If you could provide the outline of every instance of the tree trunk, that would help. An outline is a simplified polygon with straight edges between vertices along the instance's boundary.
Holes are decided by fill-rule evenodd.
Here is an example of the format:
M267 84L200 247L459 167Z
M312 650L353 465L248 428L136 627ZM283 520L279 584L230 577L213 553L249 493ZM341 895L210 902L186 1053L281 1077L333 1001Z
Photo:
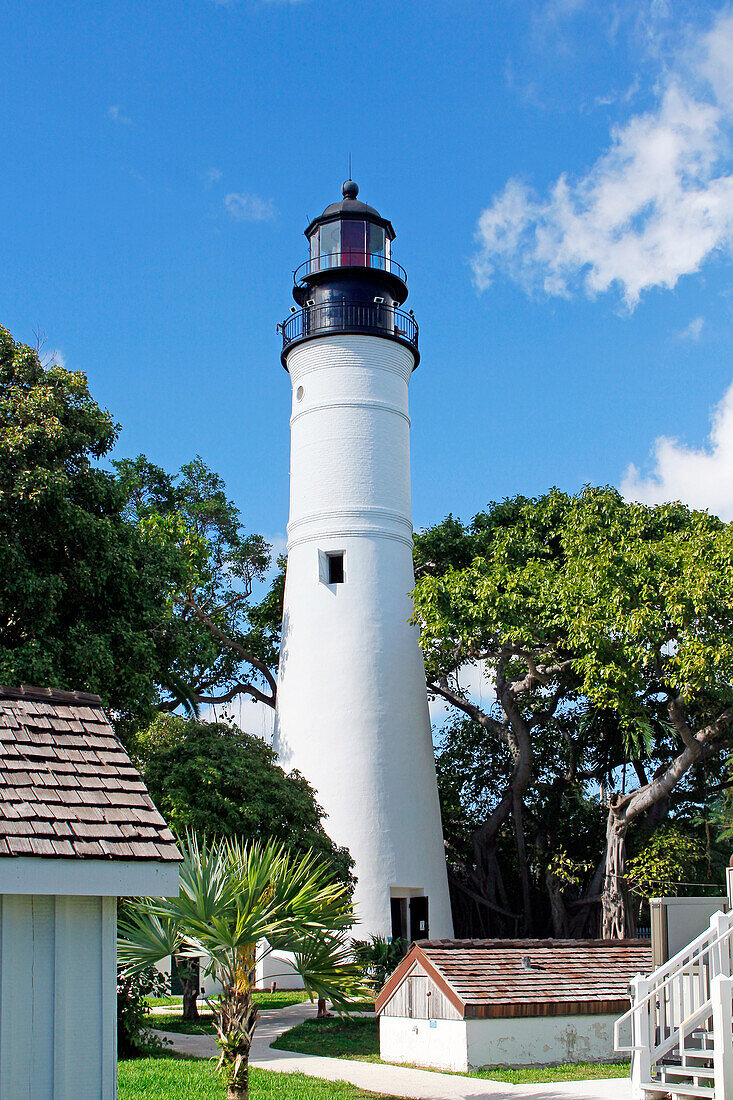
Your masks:
M199 994L199 961L176 955L175 960L175 968L178 979L181 983L183 1001L182 1018L188 1020L199 1020L199 1014L197 1006L197 998Z
M568 925L568 916L564 901L562 884L554 874L548 868L545 878L550 904L553 938L558 939L569 938Z
M248 1078L248 1068L240 1069L238 1076L239 1079L237 1083L228 1085L227 1092L227 1100L248 1100L249 1095Z
M622 939L633 938L635 934L634 914L630 904L626 877L627 839L628 824L625 813L618 813L612 799L609 809L607 828L607 842L605 876L602 898L602 939Z
M183 998L183 1019L188 1020L199 1020L199 1013L197 1005L198 989L198 974L195 977L182 980Z
M531 936L533 929L533 919L528 866L527 862L523 820L523 811L521 798L515 792L513 800L513 813L518 862L522 887L523 905L523 914L522 931L524 936Z

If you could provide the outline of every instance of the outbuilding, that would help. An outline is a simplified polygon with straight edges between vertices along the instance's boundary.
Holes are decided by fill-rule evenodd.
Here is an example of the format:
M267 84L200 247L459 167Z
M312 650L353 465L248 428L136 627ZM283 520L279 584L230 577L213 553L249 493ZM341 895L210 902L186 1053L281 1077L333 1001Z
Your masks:
M375 1008L380 1018L380 1053L382 1060L460 1072L487 1065L550 1065L585 1061L608 1062L615 1060L613 1021L630 1007L629 984L634 976L651 970L651 944L647 941L508 940L439 940L416 942L378 995Z
M178 870L181 858L175 839L152 802L141 779L109 723L98 696L43 688L0 688L0 1100L114 1100L116 1093L116 906L120 895L172 896L178 893Z

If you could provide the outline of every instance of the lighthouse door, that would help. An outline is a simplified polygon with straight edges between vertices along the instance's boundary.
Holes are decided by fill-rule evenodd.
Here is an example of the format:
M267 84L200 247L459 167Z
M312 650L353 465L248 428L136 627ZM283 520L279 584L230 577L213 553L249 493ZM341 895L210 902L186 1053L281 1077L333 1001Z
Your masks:
M428 908L428 898L425 896L413 896L410 900L409 906L410 910L410 938L412 941L425 939L429 939Z

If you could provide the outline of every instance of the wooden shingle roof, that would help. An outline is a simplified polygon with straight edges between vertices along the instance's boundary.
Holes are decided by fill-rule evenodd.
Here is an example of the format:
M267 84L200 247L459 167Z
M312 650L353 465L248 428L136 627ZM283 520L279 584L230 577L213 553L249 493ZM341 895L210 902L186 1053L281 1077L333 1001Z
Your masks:
M492 1017L619 1013L629 1008L629 983L637 974L650 972L653 966L650 941L558 940L436 940L416 942L378 996L375 1010L380 1011L417 964L434 981L453 1004L466 1017Z
M122 860L181 861L174 837L150 798L142 780L107 720L99 696L39 688L0 688L0 857L20 856Z

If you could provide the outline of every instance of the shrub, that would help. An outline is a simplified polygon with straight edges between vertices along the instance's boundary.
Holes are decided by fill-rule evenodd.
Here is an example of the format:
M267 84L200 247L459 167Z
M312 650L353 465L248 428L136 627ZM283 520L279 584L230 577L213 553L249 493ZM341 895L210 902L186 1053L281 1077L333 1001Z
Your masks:
M381 936L374 935L367 941L354 940L352 945L357 962L361 965L364 978L372 984L376 990L381 989L407 952L410 943L404 939L389 940Z
M126 975L118 967L117 986L117 1011L118 1057L132 1057L154 1047L163 1047L163 1041L146 1026L146 1020L151 1010L146 1000L147 996L164 996L168 991L168 978L151 965L142 972L130 976Z

